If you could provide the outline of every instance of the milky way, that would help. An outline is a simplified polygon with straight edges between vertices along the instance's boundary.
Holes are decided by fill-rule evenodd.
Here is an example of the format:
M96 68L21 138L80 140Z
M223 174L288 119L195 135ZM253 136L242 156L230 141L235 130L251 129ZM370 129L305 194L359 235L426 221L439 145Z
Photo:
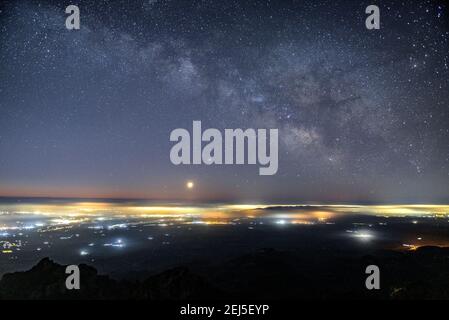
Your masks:
M80 1L76 3L60 1L10 1L1 5L0 19L0 194L8 196L24 195L93 197L130 197L168 199L258 201L444 202L448 200L449 170L449 7L442 1L375 1L380 8L381 30L367 30L365 8L372 3L365 1L150 1ZM191 127L193 120L201 120L207 128L279 128L279 172L273 177L260 177L255 166L173 166L169 159L171 129ZM81 13L81 30L66 30L65 25L65 6L78 3ZM195 190L186 191L186 180L195 180Z

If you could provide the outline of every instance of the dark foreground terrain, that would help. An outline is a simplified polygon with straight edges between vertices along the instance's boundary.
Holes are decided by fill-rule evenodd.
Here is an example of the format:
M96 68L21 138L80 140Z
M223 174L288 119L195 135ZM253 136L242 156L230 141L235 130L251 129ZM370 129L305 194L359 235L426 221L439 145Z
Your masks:
M65 267L45 258L29 271L5 274L0 282L0 299L130 299L175 300L273 299L449 299L449 248L429 247L422 247L414 251L403 252L383 251L375 255L354 258L330 252L317 252L304 257L298 252L267 249L235 258L223 263L213 263L199 267L181 267L172 269L153 275L146 276L140 280L116 280L104 275L99 275L94 268L84 264L80 265L81 277L81 290L65 290ZM371 264L379 265L381 272L381 289L369 291L365 287L365 267Z

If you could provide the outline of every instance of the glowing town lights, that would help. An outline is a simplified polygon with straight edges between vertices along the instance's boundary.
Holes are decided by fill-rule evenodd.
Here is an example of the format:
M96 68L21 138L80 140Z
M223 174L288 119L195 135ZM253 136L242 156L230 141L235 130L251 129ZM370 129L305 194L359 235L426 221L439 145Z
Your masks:
M117 224L108 226L109 231L110 230L117 229L122 229L127 227L127 224L123 224L125 223L121 224Z
M358 238L367 239L369 239L373 237L372 235L365 233L361 233L359 234L355 234L354 236Z
M414 251L418 249L418 246L411 244L403 244L401 245L411 251Z
M88 229L90 229L101 230L105 228L101 225L96 225L92 226L89 226Z
M314 225L316 224L312 221L295 220L293 220L289 223L293 224L304 225Z
M307 225L319 225L323 227L336 221L338 230L348 240L358 245L368 247L375 244L381 246L386 242L395 241L392 247L404 251L427 245L435 245L448 246L448 235L442 232L434 237L424 233L421 224L430 224L432 219L439 218L438 223L444 223L446 227L449 222L449 206L402 205L396 206L299 205L253 204L211 204L187 205L181 202L132 202L112 203L102 205L66 203L39 206L23 204L16 208L10 207L7 211L0 209L0 259L28 259L28 254L41 255L51 255L57 250L74 246L71 253L81 259L99 254L112 255L121 254L140 245L157 248L163 244L173 243L166 240L176 237L176 230L193 233L203 228L213 229L215 225L228 225L229 229L239 226L248 230L257 230L259 225L264 225L263 231L273 228L279 231L298 228L298 232ZM194 194L200 186L193 180L193 191L187 191L187 180L182 180L181 187L188 193ZM372 223L358 220L359 215L376 215ZM400 222L408 230L394 229L396 220L389 217L401 217ZM355 218L348 223L338 225L340 217L349 217L353 214ZM2 255L2 250L12 250L12 256ZM170 237L164 236L166 232L170 232ZM397 231L393 238L389 236Z
M66 225L71 224L80 223L84 221L84 219L72 219L58 218L56 219L52 219L51 222L52 222L56 225Z
M345 232L351 233L351 236L358 239L362 241L368 241L373 239L374 237L375 236L371 233L366 231L356 231L348 230Z
M264 207L263 205L249 204L244 204L242 205L227 205L226 204L225 209L238 210L250 210L259 208L263 208Z
M191 224L206 224L206 222L201 220L195 220L197 221L192 221Z
M118 239L116 240L112 243L106 243L102 246L107 247L112 247L121 248L125 247L125 244L122 239Z

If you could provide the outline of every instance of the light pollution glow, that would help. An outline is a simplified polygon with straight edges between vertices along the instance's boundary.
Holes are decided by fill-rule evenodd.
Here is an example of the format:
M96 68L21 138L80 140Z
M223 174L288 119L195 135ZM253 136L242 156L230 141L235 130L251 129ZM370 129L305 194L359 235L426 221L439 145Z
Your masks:
M342 204L322 205L318 204L308 205L224 204L193 205L176 203L169 204L118 202L48 202L46 203L36 203L4 204L0 205L0 244L3 248L2 253L10 255L19 252L27 242L22 242L19 238L27 239L29 233L49 234L62 232L58 241L66 241L77 238L79 230L89 230L94 235L103 235L112 231L124 232L138 228L179 228L183 226L190 229L194 225L215 226L246 226L250 230L268 225L280 230L296 226L330 225L339 224L339 218L351 216L355 218L347 229L341 233L345 237L349 237L362 244L369 244L383 239L382 232L378 233L371 223L365 223L358 220L358 216L374 216L384 219L396 217L406 219L405 223L412 225L421 223L425 218L446 220L449 224L449 205L346 205ZM394 248L400 250L415 250L419 247L427 245L447 246L449 240L443 237L423 237L417 228L414 236L407 236ZM103 243L104 247L123 249L128 245L120 238ZM91 255L92 247L88 250L85 245L77 251L80 256ZM387 226L386 220L379 220L377 226ZM42 244L36 244L36 251L42 251ZM162 244L166 245L171 243L163 240ZM151 235L147 239L154 239Z
M403 205L342 205L338 204L324 205L317 204L307 205L296 204L282 205L251 204L233 205L224 204L210 205L196 205L170 204L166 205L154 204L150 205L144 204L112 203L104 202L70 202L66 203L26 204L6 204L0 205L0 215L19 214L66 217L102 216L109 217L174 217L197 216L207 218L254 217L262 215L280 218L298 219L313 218L320 220L326 220L340 214L358 214L388 217L429 216L442 216L449 215L449 205L431 205L427 204Z

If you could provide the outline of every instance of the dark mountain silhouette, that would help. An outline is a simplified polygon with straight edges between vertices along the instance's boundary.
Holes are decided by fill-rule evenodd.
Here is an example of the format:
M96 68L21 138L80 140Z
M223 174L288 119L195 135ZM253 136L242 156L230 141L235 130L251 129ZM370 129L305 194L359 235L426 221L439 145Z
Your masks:
M29 271L5 274L0 282L0 299L84 299L141 299L164 300L197 299L202 299L210 296L219 297L220 293L199 276L191 273L188 269L182 267L169 270L149 278L142 282L117 281L104 275L99 275L94 268L83 264L79 265L80 270L81 286L80 290L66 290L65 281L68 275L64 273L66 267L54 262L48 258L44 258Z
M275 300L280 299L449 299L449 248L423 247L413 251L404 252L382 251L375 255L365 256L344 255L340 252L314 250L310 252L282 251L271 249L265 249L222 262L214 262L204 265L193 272L189 268L181 267L168 270L139 281L115 280L103 275L99 275L95 269L86 265L80 265L82 284L80 290L66 290L65 285L65 267L45 258L29 271L6 274L0 282L0 299L123 299L178 300L265 299ZM365 289L365 267L371 264L379 265L381 272L381 290L370 290Z

